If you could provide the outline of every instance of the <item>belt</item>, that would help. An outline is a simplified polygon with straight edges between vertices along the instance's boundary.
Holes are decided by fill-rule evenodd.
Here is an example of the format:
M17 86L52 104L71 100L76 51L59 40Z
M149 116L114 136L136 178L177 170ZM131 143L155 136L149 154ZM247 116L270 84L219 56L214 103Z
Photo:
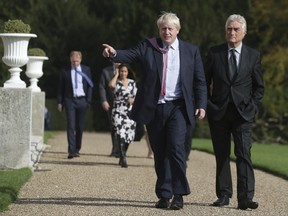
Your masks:
M73 99L80 99L85 98L85 96L73 96Z
M165 100L165 103L175 103L184 102L184 99L182 98L177 98L179 99L171 100Z
M161 103L157 105L163 105L173 103L173 104L177 104L185 102L183 98L179 98L174 100L168 100L170 101L165 100L165 103Z

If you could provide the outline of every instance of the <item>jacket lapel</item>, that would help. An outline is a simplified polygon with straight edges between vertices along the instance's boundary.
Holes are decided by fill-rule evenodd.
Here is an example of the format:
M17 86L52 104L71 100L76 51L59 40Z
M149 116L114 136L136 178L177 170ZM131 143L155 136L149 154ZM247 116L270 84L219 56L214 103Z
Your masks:
M246 48L244 44L243 43L241 53L240 55L239 64L237 72L237 76L241 75L244 71L242 71L243 66L244 67L243 65L245 65L245 63L249 62L249 56Z
M225 76L227 81L230 82L232 82L229 77L229 73L228 60L228 48L227 44L224 44L222 47L220 55L220 59L222 63L223 67L224 65L223 71L224 69L225 73L223 76Z
M160 83L162 82L162 78L163 72L162 67L163 69L163 54L159 51L156 49L153 50L153 51L156 64L157 64L157 69L159 77ZM157 42L158 46L162 48L163 46L162 42L160 38L157 38Z

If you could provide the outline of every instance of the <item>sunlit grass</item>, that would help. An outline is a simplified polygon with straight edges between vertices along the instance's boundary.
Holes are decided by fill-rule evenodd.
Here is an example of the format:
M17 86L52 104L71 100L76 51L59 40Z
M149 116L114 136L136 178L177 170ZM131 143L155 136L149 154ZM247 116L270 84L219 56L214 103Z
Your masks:
M28 168L22 168L24 169L12 170L4 170L0 171L0 211L2 211L7 210L10 203L16 200L18 193L21 189L22 185L26 183L32 175L32 170Z

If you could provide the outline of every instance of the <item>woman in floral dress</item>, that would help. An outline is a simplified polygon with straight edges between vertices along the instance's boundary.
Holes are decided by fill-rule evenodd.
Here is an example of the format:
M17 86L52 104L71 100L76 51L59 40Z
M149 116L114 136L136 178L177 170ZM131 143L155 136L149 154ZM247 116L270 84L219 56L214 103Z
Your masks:
M133 105L137 90L136 83L133 79L128 78L128 75L132 75L132 71L130 69L127 64L121 64L116 71L114 76L109 83L109 87L114 90L114 101L112 111L112 124L116 132L119 145L120 153L120 157L119 164L122 167L127 167L126 154L129 145L134 139L135 134L136 122L129 118L130 113Z

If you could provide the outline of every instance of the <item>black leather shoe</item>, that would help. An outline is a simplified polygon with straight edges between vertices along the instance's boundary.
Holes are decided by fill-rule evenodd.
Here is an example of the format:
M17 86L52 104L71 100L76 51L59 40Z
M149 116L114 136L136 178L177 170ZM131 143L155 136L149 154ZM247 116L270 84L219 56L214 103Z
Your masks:
M169 207L169 199L167 198L160 198L156 204L155 205L156 208L160 208L164 209Z
M118 153L112 153L108 156L113 157L119 158L120 156L120 154Z
M225 195L221 197L216 200L212 205L214 206L221 207L225 205L229 205L229 196Z
M67 158L70 159L74 158L75 155L73 154L69 154Z
M127 168L128 166L126 159L127 158L120 158L119 163L119 165L123 168Z
M183 199L182 195L175 195L173 198L172 202L171 203L170 208L174 210L181 210L179 209L183 208Z
M75 157L80 157L80 154L78 153L73 153L75 154L69 153L68 157L66 158L71 159Z
M238 204L238 209L245 210L249 208L252 209L257 209L259 205L257 202L253 202L252 200L241 200L243 201L239 201Z

